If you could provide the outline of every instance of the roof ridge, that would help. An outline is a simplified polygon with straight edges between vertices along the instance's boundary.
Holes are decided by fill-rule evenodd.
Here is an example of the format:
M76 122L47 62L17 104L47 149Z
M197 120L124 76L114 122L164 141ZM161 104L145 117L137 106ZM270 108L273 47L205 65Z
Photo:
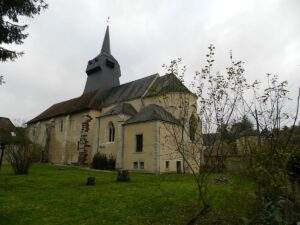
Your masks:
M152 74L145 77L141 78L131 81L128 82L117 86L111 88L111 89L123 86L134 82L142 80L148 78L152 76L159 75L158 73L154 73L156 74Z

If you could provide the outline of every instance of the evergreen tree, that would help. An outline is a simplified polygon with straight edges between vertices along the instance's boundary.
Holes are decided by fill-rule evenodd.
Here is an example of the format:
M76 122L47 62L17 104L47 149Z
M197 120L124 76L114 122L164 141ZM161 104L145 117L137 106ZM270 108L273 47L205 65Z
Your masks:
M254 132L253 128L253 124L252 123L248 118L249 117L243 116L241 121L233 124L232 125L230 129L231 136L235 139L239 138L243 136L250 136Z
M3 44L9 45L10 44L19 44L17 45L23 44L23 40L29 35L27 33L23 33L28 26L27 24L20 24L19 20L21 16L24 17L28 17L32 18L41 12L41 10L45 9L48 7L47 3L42 0L0 0L0 62L4 62L8 60L13 60L22 55L24 52L19 52L5 48ZM0 82L3 80L0 78Z

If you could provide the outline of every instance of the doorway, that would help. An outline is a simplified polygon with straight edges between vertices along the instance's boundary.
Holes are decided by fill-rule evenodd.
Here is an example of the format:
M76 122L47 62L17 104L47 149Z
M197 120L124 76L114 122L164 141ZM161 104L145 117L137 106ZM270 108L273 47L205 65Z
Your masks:
M182 172L181 167L181 161L177 161L176 164L177 173L181 173Z

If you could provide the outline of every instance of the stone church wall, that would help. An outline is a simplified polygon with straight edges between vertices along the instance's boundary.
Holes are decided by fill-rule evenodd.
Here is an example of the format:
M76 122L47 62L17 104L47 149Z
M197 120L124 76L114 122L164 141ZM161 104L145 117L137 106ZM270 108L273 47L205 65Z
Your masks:
M124 168L129 170L133 170L133 163L136 162L141 163L139 162L144 162L144 169L141 171L153 172L157 172L157 154L156 149L157 145L155 143L157 139L157 122L147 122L145 123L140 123L132 124L124 126L124 153L123 151L124 159ZM136 134L143 134L143 152L136 152Z
M91 152L93 140L93 135L95 127L95 118L100 114L96 111L92 111L88 112L83 112L71 115L63 116L54 118L50 120L42 121L28 126L28 135L31 140L36 143L41 145L42 147L46 147L46 141L47 137L46 127L49 126L51 127L50 132L49 155L50 162L60 164L69 164L78 162L78 157L80 141L84 119L86 115L90 115L91 119L87 133L85 138L87 142L87 151L88 153L86 161L88 164L92 158Z
M183 171L183 163L182 156L178 153L174 137L170 135L172 133L173 129L176 129L173 124L171 124L164 122L160 122L160 172L176 172L177 170L177 164L176 166L177 161L181 161L181 168ZM168 169L166 166L166 162L168 162Z
M117 159L117 167L121 167L131 170L133 169L133 162L144 162L144 171L153 172L175 172L177 168L175 163L182 160L179 154L174 153L175 148L171 147L176 145L165 138L166 132L166 127L164 123L158 121L132 124L123 126L123 124L130 116L118 115L103 117L100 116L116 105L112 105L105 108L100 111L92 110L54 118L49 120L39 122L28 126L28 133L31 140L43 146L46 146L47 136L46 128L50 126L49 157L50 162L60 164L69 164L78 163L79 152L84 152L84 164L89 164L96 152L102 152L108 156L111 155ZM180 97L176 92L165 96L167 100L160 97L148 97L144 99L136 99L126 102L131 104L138 112L143 105L155 104L163 106L168 111L178 118L180 109L178 104ZM144 148L142 153L135 152L136 146L136 134L142 133L144 138ZM111 121L114 125L115 129L115 138L114 142L109 142L108 134L108 126ZM196 97L189 95L189 117L196 109ZM169 161L169 168L166 168L166 161ZM63 127L61 131L61 123Z

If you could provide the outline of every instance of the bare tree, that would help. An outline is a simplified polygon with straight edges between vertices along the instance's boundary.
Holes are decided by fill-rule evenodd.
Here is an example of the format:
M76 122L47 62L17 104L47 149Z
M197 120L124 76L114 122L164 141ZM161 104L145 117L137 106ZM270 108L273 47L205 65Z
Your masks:
M223 147L223 135L222 126L228 126L235 115L235 110L240 102L243 91L248 87L244 75L243 62L239 61L234 61L232 55L230 54L231 63L224 73L218 72L214 72L213 68L215 51L215 47L212 44L208 49L205 66L198 72L196 72L193 80L190 85L191 89L195 93L189 93L179 90L178 84L174 86L173 94L166 94L162 96L160 100L167 108L176 105L173 113L178 119L178 123L164 123L166 132L165 135L170 147L174 148L171 154L175 157L181 156L183 160L185 170L192 174L198 190L198 199L199 203L202 207L198 214L208 212L211 204L208 193L208 184L210 174L215 170L218 164L212 163L214 158L224 158L226 154ZM183 84L185 80L186 67L182 65L182 59L171 60L170 66L163 65L168 74L174 74ZM202 131L206 134L214 133L216 135L211 135L210 145L203 147L203 136Z
M300 88L296 104L296 112L293 113L288 103L291 99L288 96L289 92L287 88L287 81L280 82L278 76L267 74L267 80L265 88L259 81L254 81L249 90L251 94L244 95L240 110L244 113L249 115L256 124L256 134L244 139L244 150L245 148L244 162L246 174L256 182L257 186L257 202L260 209L258 215L252 218L251 223L268 224L284 224L293 222L293 209L288 186L288 179L287 162L294 150L294 146L290 145L290 140L293 133L298 116L300 93ZM286 132L281 128L291 126Z

